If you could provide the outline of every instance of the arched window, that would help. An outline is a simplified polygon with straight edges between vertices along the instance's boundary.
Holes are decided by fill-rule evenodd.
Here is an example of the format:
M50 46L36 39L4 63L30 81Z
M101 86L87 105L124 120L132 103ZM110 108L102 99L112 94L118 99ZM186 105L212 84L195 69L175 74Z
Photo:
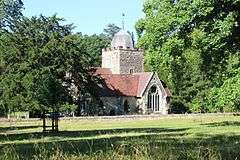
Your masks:
M133 74L134 70L132 69L129 70L130 74Z
M161 97L160 99L159 91L157 87L157 86L154 85L149 89L148 94L147 103L147 107L148 109L152 109L154 111L160 111Z

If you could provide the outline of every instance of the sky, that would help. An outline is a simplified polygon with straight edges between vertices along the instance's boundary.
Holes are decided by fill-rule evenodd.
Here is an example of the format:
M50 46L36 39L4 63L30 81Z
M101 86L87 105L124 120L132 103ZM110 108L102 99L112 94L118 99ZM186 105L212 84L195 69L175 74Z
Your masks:
M122 13L125 13L125 29L131 31L135 32L134 26L136 22L139 18L144 17L144 13L142 12L143 6L143 0L23 0L25 10L24 8L23 14L28 17L33 16L37 16L41 14L45 16L51 16L55 14L59 17L63 18L67 21L65 23L69 24L73 23L75 27L74 32L80 32L90 35L95 33L98 34L102 33L104 28L110 23L114 23L120 27L122 26Z

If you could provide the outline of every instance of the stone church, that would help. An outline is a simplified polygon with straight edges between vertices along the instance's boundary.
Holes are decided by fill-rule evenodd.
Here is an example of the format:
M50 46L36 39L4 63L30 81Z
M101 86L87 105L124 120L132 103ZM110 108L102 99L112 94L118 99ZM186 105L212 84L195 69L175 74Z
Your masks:
M99 93L102 105L105 109L110 115L137 114L148 114L152 113L167 114L169 109L170 93L164 82L160 80L157 74L153 72L144 72L144 50L134 48L133 40L129 34L125 31L121 30L114 36L111 43L111 47L102 50L102 66L96 69L95 74L100 76L101 82L99 85Z

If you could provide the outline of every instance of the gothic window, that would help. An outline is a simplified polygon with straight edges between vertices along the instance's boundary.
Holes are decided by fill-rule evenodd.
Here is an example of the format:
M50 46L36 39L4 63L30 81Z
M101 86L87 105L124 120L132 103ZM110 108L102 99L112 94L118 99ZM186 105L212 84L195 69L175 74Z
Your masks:
M159 90L158 90L157 86L154 85L149 89L148 94L147 103L147 107L148 109L152 109L154 111L160 111L161 99L159 94Z
M129 70L130 74L133 74L134 70L132 69Z
M151 94L148 94L148 99L147 108L150 109L151 109Z

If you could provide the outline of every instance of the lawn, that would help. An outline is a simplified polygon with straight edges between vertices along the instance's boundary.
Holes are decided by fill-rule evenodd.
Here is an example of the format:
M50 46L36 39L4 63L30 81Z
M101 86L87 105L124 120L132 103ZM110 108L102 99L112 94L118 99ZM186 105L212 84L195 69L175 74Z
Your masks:
M203 115L201 116L167 117L156 119L120 119L76 120L72 119L66 120L60 120L60 132L56 134L52 133L42 133L41 121L0 122L0 159L47 159L61 157L60 159L240 159L240 116L228 115Z

